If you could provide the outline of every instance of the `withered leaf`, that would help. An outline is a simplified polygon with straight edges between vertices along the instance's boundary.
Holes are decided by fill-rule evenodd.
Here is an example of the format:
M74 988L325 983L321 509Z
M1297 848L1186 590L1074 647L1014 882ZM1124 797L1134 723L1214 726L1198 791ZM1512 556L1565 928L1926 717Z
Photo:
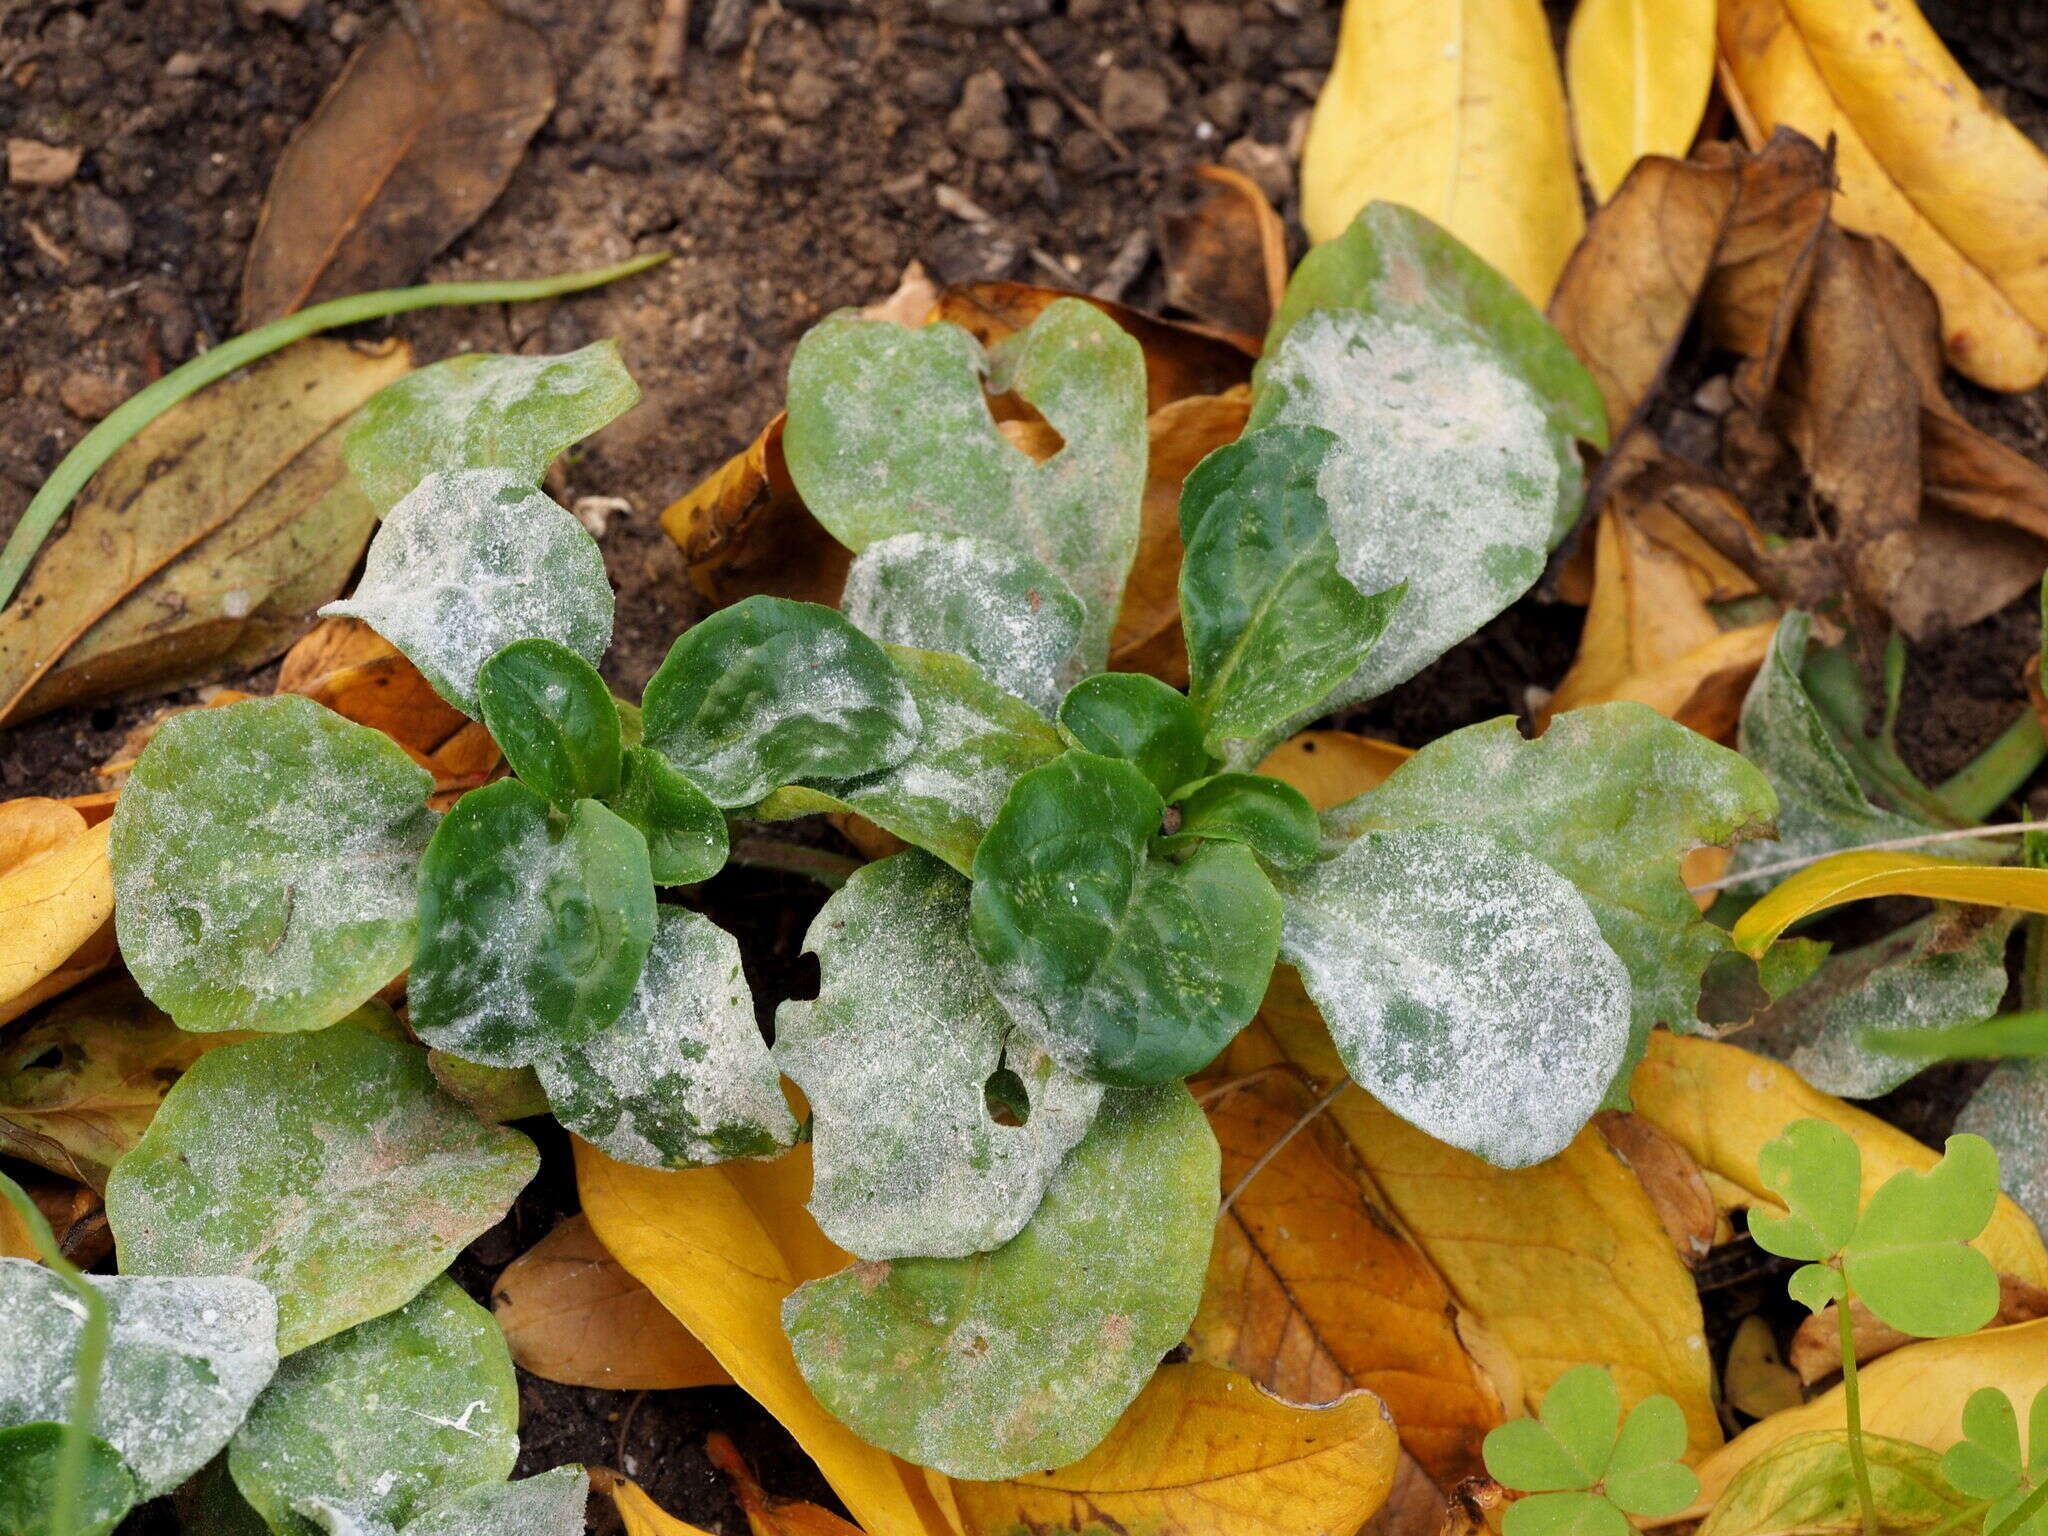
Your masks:
M1205 185L1197 201L1188 210L1161 216L1160 229L1167 305L1230 332L1253 338L1263 337L1284 295L1289 272L1284 224L1259 187L1241 172L1222 165L1200 165L1192 173Z
M1788 1362L1808 1387L1840 1374L1840 1344L1839 1317L1832 1305L1802 1320L1787 1350ZM2012 1275L2000 1275L2000 1307L1988 1327L2000 1328L2048 1317L2048 1290ZM1913 1338L1880 1321L1861 1301L1851 1301L1851 1323L1854 1346L1859 1364L1874 1360L1913 1342Z
M240 327L246 331L316 301L408 283L497 198L555 101L552 69L545 41L535 29L501 14L485 0L418 0L359 49L279 160L250 249L241 295Z
M750 595L763 594L830 605L836 604L853 556L814 519L793 484L781 446L785 415L779 412L750 445L662 512L661 525L682 550L693 585L714 605L724 606Z

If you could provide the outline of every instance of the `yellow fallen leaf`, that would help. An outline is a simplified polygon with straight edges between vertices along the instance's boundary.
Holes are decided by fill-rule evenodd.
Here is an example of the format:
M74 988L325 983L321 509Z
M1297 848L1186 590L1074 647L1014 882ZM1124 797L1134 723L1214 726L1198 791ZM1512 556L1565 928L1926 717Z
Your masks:
M1346 0L1333 65L1314 111L1301 166L1302 219L1313 241L1334 239L1372 199L1405 204L1440 224L1508 277L1538 308L1544 305L1584 227L1556 58L1541 0L1471 0L1455 5L1398 0Z
M919 1470L860 1440L819 1403L799 1373L781 1322L781 1302L799 1283L846 1268L852 1259L825 1238L805 1207L811 1185L811 1149L802 1145L770 1162L735 1162L686 1171L662 1171L617 1163L578 1138L573 1145L583 1209L603 1246L715 1355L739 1386L776 1417L815 1461L868 1536L951 1536L953 1529Z
M5 875L76 837L87 828L87 820L81 812L63 801L39 797L23 797L0 803L0 877Z
M1702 1454L1721 1443L1698 1294L1654 1207L1627 1165L1590 1126L1561 1155L1535 1167L1506 1171L1425 1135L1355 1088L1338 1096L1326 1113L1347 1141L1376 1201L1433 1263L1457 1303L1520 1368L1520 1395L1531 1413L1557 1377L1578 1364L1599 1364L1610 1369L1626 1404L1660 1392L1674 1397L1686 1416L1691 1453ZM1225 1057L1228 1070L1240 1073L1287 1061L1317 1083L1335 1083L1343 1072L1324 1026L1290 968L1277 973L1258 1020L1236 1040ZM1488 1367L1497 1382L1507 1373Z
M1572 119L1580 160L1597 201L1606 202L1638 158L1654 153L1683 159L1698 131L1713 79L1715 0L1581 0L1572 13L1564 56Z
M807 1502L770 1496L760 1485L732 1440L721 1432L707 1436L705 1450L708 1458L726 1477L748 1521L751 1536L864 1536L858 1528L819 1506Z
M2040 258L2048 243L2048 156L1986 101L1911 0L1786 0L1786 7L1843 112L1908 199L2038 327L2048 327L2048 266Z
M1300 791L1318 812L1337 806L1379 785L1413 753L1413 749L1347 732L1335 730L1307 730L1299 733L1275 747L1257 767L1256 772L1278 778Z
M2048 1318L2011 1327L1989 1329L1955 1338L1916 1342L1875 1361L1860 1371L1862 1420L1865 1432L1914 1443L1940 1453L1963 1438L1960 1415L1971 1393L1984 1386L2001 1386L2016 1404L2028 1404L2048 1382ZM1839 1386L1804 1405L1781 1412L1751 1427L1697 1467L1703 1493L1692 1509L1674 1519L1698 1519L1712 1505L1740 1470L1796 1434L1845 1427L1843 1391Z
M1056 1533L1128 1531L1157 1536L1297 1536L1354 1531L1380 1507L1393 1480L1398 1455L1396 1435L1378 1398L1361 1390L1319 1409L1284 1402L1234 1373L1193 1362L1163 1366L1104 1442L1086 1458L1066 1468L995 1483L956 1481L951 1489L967 1536L1010 1536L1021 1531Z
M0 1200L0 1258L14 1258L39 1260L40 1256L26 1223L15 1209L11 1202Z
M564 1218L541 1241L506 1267L492 1287L492 1308L516 1364L541 1378L569 1385L620 1390L665 1390L731 1383L732 1378L704 1346L605 1250L583 1215Z
M1740 1204L1776 1202L1757 1164L1761 1148L1797 1119L1816 1117L1831 1121L1854 1136L1861 1149L1864 1198L1900 1170L1926 1171L1938 1161L1938 1153L1876 1117L1808 1086L1791 1068L1728 1043L1658 1031L1652 1035L1648 1052L1630 1084L1637 1112L1685 1145L1713 1181L1715 1176L1741 1193ZM1988 1228L1973 1244L2001 1271L2037 1285L2048 1284L2048 1254L2031 1220L2009 1199L2001 1195Z
M1718 25L1722 58L1748 119L1742 124L1753 149L1761 147L1775 127L1790 126L1818 144L1833 143L1838 190L1832 213L1839 224L1857 233L1882 237L1896 247L1934 292L1940 305L1944 351L1955 369L1989 388L2012 391L2031 389L2048 373L2048 335L2022 314L1983 270L1966 257L1901 191L1841 107L1780 0L1721 0Z
M598 1491L609 1495L623 1523L624 1536L712 1536L700 1527L667 1514L637 1484L605 1469L593 1468L590 1472L592 1484Z
M1292 1073L1275 1072L1211 1087L1203 1099L1222 1152L1223 1188L1234 1190L1256 1159L1279 1147L1219 1222L1205 1293L1188 1341L1199 1359L1242 1372L1260 1387L1294 1403L1327 1403L1358 1387L1373 1391L1386 1403L1404 1446L1443 1487L1482 1473L1481 1441L1504 1417L1500 1399L1459 1340L1451 1294L1426 1258L1373 1203L1350 1168L1348 1152L1330 1127L1314 1123L1284 1142L1314 1098Z
M77 969L71 962L112 917L113 893L107 853L109 823L100 823L25 860L0 877L0 1019L11 1018L31 1002L52 994L42 984L58 973Z
M1756 1420L1803 1405L1804 1395L1799 1375L1784 1362L1768 1320L1754 1313L1742 1320L1729 1346L1723 1375L1724 1397L1731 1407Z
M1890 895L1904 895L2048 913L2048 870L2019 867L1986 866L1903 851L1868 850L1836 854L1792 874L1743 914L1732 930L1736 946L1758 957L1793 923L1815 913L1851 901Z

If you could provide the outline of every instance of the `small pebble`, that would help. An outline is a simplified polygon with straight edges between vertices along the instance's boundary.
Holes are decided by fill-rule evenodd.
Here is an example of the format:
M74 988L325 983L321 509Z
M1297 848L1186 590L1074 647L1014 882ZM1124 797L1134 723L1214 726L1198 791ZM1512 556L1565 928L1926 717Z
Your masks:
M74 230L79 243L92 252L112 260L125 260L133 246L136 231L131 217L120 203L94 187L80 186L74 194Z
M199 53L188 50L178 50L167 59L163 67L164 76L173 79L187 79L197 77L202 71L204 61Z
M12 185L45 188L64 186L75 176L82 158L82 151L76 148L57 146L26 138L9 138L7 142L8 178Z
M1293 191L1293 165L1285 149L1280 146L1265 144L1249 136L1233 141L1225 150L1221 158L1223 164L1240 172L1253 181L1276 207L1281 206Z
M1172 108L1171 94L1163 77L1150 69L1127 69L1112 67L1104 73L1100 94L1099 111L1105 125L1113 132L1140 132L1154 130L1164 123Z
M122 403L128 392L110 376L94 370L78 369L66 374L59 386L59 400L69 412L83 421L99 421Z
M784 115L796 122L807 123L819 121L828 114L839 96L839 86L831 78L808 66L798 66L781 92L779 104Z
M1242 25L1242 17L1239 7L1216 3L1212 0L1197 0L1180 8L1179 25L1190 46L1200 55L1211 60L1221 57L1227 48L1232 37Z

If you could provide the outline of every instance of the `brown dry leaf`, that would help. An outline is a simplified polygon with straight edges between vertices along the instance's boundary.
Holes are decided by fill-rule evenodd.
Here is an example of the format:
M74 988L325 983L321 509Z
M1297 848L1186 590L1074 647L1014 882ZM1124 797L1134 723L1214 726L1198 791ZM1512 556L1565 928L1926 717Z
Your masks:
M435 778L442 790L468 786L495 772L503 758L486 729L444 701L401 651L359 620L337 615L324 620L288 653L281 668L277 692L301 694L352 720L386 733Z
M732 1384L731 1375L640 1283L622 1269L600 1243L581 1214L564 1218L538 1243L501 1272L492 1290L492 1310L506 1337L515 1364L544 1379L574 1386L626 1390L661 1390Z
M1729 1406L1754 1420L1800 1406L1805 1401L1799 1375L1784 1363L1769 1323L1762 1316L1752 1315L1742 1321L1730 1343L1723 1371L1723 1397Z
M1457 1305L1428 1261L1376 1205L1351 1166L1349 1148L1326 1126L1314 1124L1292 1136L1241 1192L1219 1223L1203 1300L1188 1340L1199 1358L1241 1372L1268 1391L1296 1403L1328 1403L1357 1388L1370 1389L1386 1403L1406 1451L1445 1486L1480 1472L1483 1436L1505 1417L1499 1397L1462 1345L1454 1321ZM1204 1102L1222 1151L1222 1187L1234 1191L1252 1163L1291 1134L1315 1100L1291 1072L1271 1072L1213 1088Z
M1413 1457L1403 1451L1385 1502L1369 1521L1359 1529L1355 1536L1441 1536L1445 1529L1448 1509L1446 1494Z
M1606 1142L1630 1166L1656 1210L1677 1254L1689 1267L1696 1266L1713 1246L1720 1212L1697 1163L1682 1145L1636 1114L1606 1110L1595 1117L1595 1123Z
M812 1503L770 1496L759 1484L731 1439L720 1432L708 1435L705 1448L708 1459L726 1477L748 1521L751 1536L863 1536L858 1527Z
M1674 1397L1686 1417L1691 1451L1702 1454L1721 1442L1699 1300L1690 1272L1678 1258L1656 1209L1627 1165L1590 1126L1559 1156L1532 1168L1505 1171L1423 1134L1355 1088L1338 1095L1326 1113L1348 1143L1374 1200L1429 1259L1460 1307L1520 1370L1517 1397L1532 1411L1556 1378L1578 1363L1609 1368L1626 1404L1660 1392ZM1290 967L1279 970L1258 1019L1226 1052L1226 1069L1239 1074L1286 1062L1319 1085L1338 1082L1344 1073L1328 1034ZM1489 1377L1499 1384L1511 1373L1480 1356Z
M887 297L862 307L860 313L867 319L888 321L911 328L921 325L938 300L940 288L920 261L913 259L906 266L894 291Z
M317 337L301 342L169 409L118 451L79 496L64 527L32 565L19 597L0 613L0 720L10 724L65 704L158 692L271 659L298 637L312 611L341 592L375 526L375 512L344 468L341 427L356 408L411 366L402 342L371 351Z
M1187 212L1163 215L1160 222L1166 305L1233 333L1262 338L1283 298L1289 274L1285 225L1256 183L1242 173L1224 165L1197 165L1192 174L1205 184L1205 191Z
M1070 1467L998 1482L953 1482L948 1490L965 1536L1014 1536L1018 1533L1146 1532L1162 1536L1303 1536L1310 1532L1352 1533L1381 1506L1396 1473L1399 1445L1384 1408L1372 1394L1358 1391L1322 1408L1285 1402L1231 1372L1192 1362L1164 1365L1096 1451Z
M1804 1319L1793 1335L1788 1351L1790 1364L1800 1380L1809 1385L1840 1374L1839 1319L1833 1305ZM2000 1276L2000 1306L1989 1327L2004 1327L2048 1317L2048 1289L2007 1274ZM1912 1343L1912 1336L1899 1332L1877 1318L1861 1301L1851 1301L1851 1324L1857 1361L1863 1364Z
M1414 749L1339 730L1306 730L1277 745L1257 767L1256 772L1283 780L1302 793L1318 813L1341 804L1379 785L1414 753Z
M25 1175L18 1182L47 1223L62 1255L81 1268L89 1268L112 1252L112 1239L99 1194L72 1181ZM23 1258L41 1263L41 1256L25 1222L8 1201L0 1200L0 1258Z
M505 16L483 0L416 0L353 54L322 102L289 142L277 165L248 254L242 288L239 329L247 331L319 300L406 284L485 210L503 190L532 136L554 108L554 83L547 45L535 29Z
M781 443L785 416L779 412L751 444L661 513L661 526L682 550L693 585L713 604L722 606L759 593L830 605L836 604L853 555L812 518L789 474Z

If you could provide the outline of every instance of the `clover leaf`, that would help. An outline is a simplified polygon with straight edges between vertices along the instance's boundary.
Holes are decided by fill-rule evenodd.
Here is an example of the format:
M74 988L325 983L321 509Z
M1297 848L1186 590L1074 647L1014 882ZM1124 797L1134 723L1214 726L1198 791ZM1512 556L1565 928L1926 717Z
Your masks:
M1786 1214L1752 1211L1749 1234L1767 1252L1807 1262L1788 1282L1792 1296L1816 1312L1852 1292L1888 1325L1918 1337L1945 1337L1974 1331L1992 1320L2000 1303L1996 1272L1983 1254L1967 1246L1990 1222L1998 1192L1997 1156L1987 1141L1973 1135L1950 1136L1941 1160L1928 1172L1898 1171L1863 1203L1861 1153L1853 1136L1829 1122L1808 1118L1794 1123L1759 1153L1760 1176L1787 1206Z
M1544 1398L1537 1418L1512 1419L1488 1433L1482 1451L1489 1475L1504 1486L1533 1494L1510 1505L1503 1520L1504 1536L1629 1536L1631 1515L1654 1518L1677 1514L1699 1496L1699 1478L1680 1461L1688 1439L1683 1412L1673 1399L1660 1395L1645 1398L1622 1420L1619 1395L1607 1371L1591 1365L1573 1368L1558 1378Z
M1964 1437L1944 1454L1940 1469L1951 1486L1970 1498L1993 1501L1983 1520L1983 1530L1996 1530L2048 1476L2048 1388L2037 1393L2029 1410L2026 1454L2023 1454L2016 1411L2010 1398L1999 1388L1984 1387L1971 1395L1960 1419ZM2041 1536L2048 1531L2048 1507L2033 1512L2010 1536Z
M568 647L549 639L534 637L512 643L494 654L479 671L477 689L484 722L518 778L564 811L581 798L606 799L619 790L622 734L613 698L594 666Z

